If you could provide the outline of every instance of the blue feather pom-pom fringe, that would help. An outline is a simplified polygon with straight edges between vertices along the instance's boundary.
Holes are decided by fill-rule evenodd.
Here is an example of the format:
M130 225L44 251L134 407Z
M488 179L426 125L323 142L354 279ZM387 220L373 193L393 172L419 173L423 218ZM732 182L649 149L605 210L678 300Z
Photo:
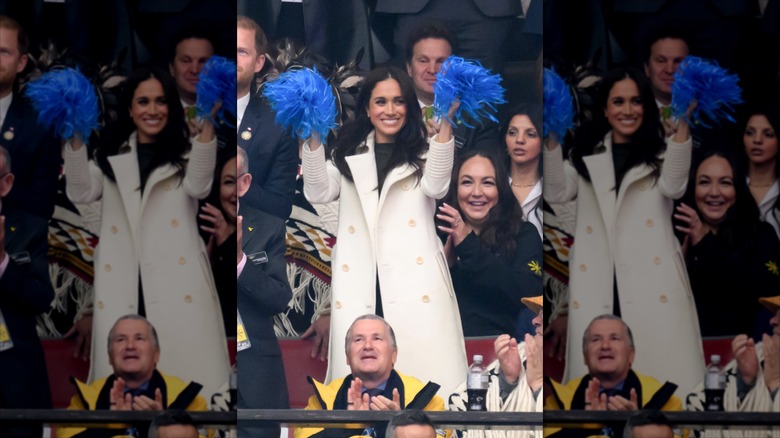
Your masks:
M277 124L285 128L291 128L294 134L303 139L309 138L314 131L319 134L322 142L326 143L329 131L336 127L336 101L330 85L315 69L302 68L284 72L276 79L265 84L263 94L268 100L276 115L275 120Z
M25 94L31 101L38 114L39 123L48 128L53 128L59 137L66 140L72 138L76 132L80 134L84 143L88 142L91 132L99 126L98 118L99 114L97 97L93 86L87 78L76 69L66 68L49 72L25 86Z
M497 74L492 74L477 61L466 60L460 57L450 56L443 64L436 76L437 80L434 86L434 114L446 118L454 127L457 121L469 127L473 127L464 120L463 113L467 113L472 120L479 121L485 118L498 122L493 114L496 110L496 105L505 103L504 96L505 89L500 85L502 78ZM460 99L460 106L455 115L455 121L449 119L448 113L450 106L456 99Z
M547 137L551 132L556 134L558 141L562 144L568 130L574 127L574 118L575 114L574 103L568 84L553 70L545 68L543 76L543 137Z
M672 87L672 95L671 112L674 117L686 117L686 111L691 102L696 99L698 103L691 116L694 122L697 122L706 127L712 127L704 121L704 117L717 123L724 119L733 122L735 121L731 114L735 105L743 102L741 98L741 90L738 84L740 78L735 74L730 74L714 62L688 55L683 61L674 76L674 81Z
M231 126L225 119L225 111L234 117L237 113L236 86L236 64L220 56L211 56L198 76L198 83L196 87L197 101L195 106L197 117L209 117L214 104L218 101L222 100L222 106L217 114L217 120Z

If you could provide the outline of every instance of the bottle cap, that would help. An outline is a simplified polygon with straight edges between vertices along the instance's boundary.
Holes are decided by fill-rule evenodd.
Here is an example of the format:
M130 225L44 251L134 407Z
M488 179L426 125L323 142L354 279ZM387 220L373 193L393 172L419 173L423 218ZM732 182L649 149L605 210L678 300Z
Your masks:
M483 360L483 356L478 354L473 356L473 361L476 362L482 362Z
M712 354L710 358L712 363L715 364L719 364L721 359L721 356L716 354Z

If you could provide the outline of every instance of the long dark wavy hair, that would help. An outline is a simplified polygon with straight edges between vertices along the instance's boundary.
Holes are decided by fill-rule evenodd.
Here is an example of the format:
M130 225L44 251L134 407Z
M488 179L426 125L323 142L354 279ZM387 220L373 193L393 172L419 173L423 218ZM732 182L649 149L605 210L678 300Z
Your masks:
M759 115L765 116L780 142L780 106L773 103L760 103L749 106L745 111L740 124L740 133L744 142L744 134L747 128L747 124L752 116ZM780 177L780 152L775 155L775 178ZM745 150L743 142L743 153Z
M495 151L483 149L469 149L458 155L454 167L446 202L460 211L458 199L459 173L462 167L470 159L476 157L483 157L489 160L495 171L496 184L498 191L498 199L496 205L489 211L486 222L479 235L480 240L484 246L493 252L507 256L514 256L517 249L516 238L524 222L522 210L513 193L509 182L509 178L504 161Z
M754 201L747 185L745 168L740 165L735 155L722 146L717 146L706 149L695 155L691 168L687 190L683 198L683 202L695 209L701 217L695 198L696 180L696 175L703 162L712 157L721 157L729 163L733 173L733 181L735 189L735 203L727 210L725 220L718 226L718 236L724 237L729 244L742 244L752 241L759 223L760 212L757 205Z
M515 116L524 115L529 118L534 128L537 132L540 144L540 148L544 147L542 140L542 115L539 106L534 104L525 104L516 106L509 111L502 123L500 130L499 144L504 146L504 151L506 152L506 136L508 132L511 121ZM530 211L530 215L535 215L541 224L542 220L542 198L540 197ZM511 172L512 161L508 153L504 153L505 166L508 172ZM541 178L543 173L542 169L543 165L542 160L542 150L540 149L538 160L538 174Z
M107 126L99 141L99 145L95 152L95 159L102 172L112 181L116 181L114 173L108 161L108 157L127 152L123 146L133 132L137 129L129 114L134 94L139 84L147 80L156 79L161 83L168 108L167 122L165 126L157 137L157 142L160 146L155 148L149 171L170 163L178 169L178 176L183 179L185 164L184 155L190 150L189 133L184 117L183 109L172 77L164 70L157 68L142 68L131 73L125 82L120 95L119 108L124 108L118 112L118 120Z
M743 153L739 156L747 163L749 160L744 145L744 134L747 128L747 124L752 116L757 115L761 115L765 116L775 133L779 142L780 140L780 105L770 102L752 104L744 110L740 125L740 133L743 139L742 148ZM780 223L780 197L778 197L772 209L769 213ZM780 179L780 150L775 156L775 179Z
M406 116L404 125L396 135L394 148L387 166L383 169L378 169L378 179L380 186L389 171L404 164L416 167L415 175L418 181L422 176L424 161L422 156L427 149L426 130L422 120L420 107L416 96L411 78L403 71L394 66L377 68L368 73L359 92L356 106L357 110L354 118L343 125L338 132L333 146L332 157L333 162L342 174L351 181L354 181L350 170L345 158L356 154L358 146L362 144L370 133L375 129L370 120L367 113L372 92L379 82L390 79L397 81L406 105Z
M629 154L624 168L619 173L624 174L630 169L641 164L646 164L655 169L653 173L656 179L660 176L660 162L658 155L665 149L664 132L659 116L659 112L649 81L641 71L630 67L624 67L611 70L600 81L596 95L597 103L602 111L594 111L594 123L584 126L575 136L571 153L571 160L578 173L587 180L591 182L591 177L585 164L583 157L594 154L606 134L612 129L603 112L607 107L609 93L617 82L627 79L634 81L638 87L643 108L643 119L641 125L631 138L632 145L629 149Z

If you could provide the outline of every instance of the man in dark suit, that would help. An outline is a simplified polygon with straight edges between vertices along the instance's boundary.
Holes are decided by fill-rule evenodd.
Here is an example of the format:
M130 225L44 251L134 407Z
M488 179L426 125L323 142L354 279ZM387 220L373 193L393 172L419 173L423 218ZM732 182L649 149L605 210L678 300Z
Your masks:
M28 38L19 24L9 16L0 16L0 145L7 149L14 163L16 179L13 189L3 201L8 204L47 220L52 216L61 160L58 143L49 130L44 129L38 123L38 116L27 99L17 91L16 80L27 65Z
M51 409L51 399L44 353L36 329L36 316L49 309L54 295L48 275L47 248L47 224L45 220L25 213L3 202L0 206L0 293L0 409ZM14 175L11 171L11 160L6 149L0 146L0 200L4 201L14 184ZM26 437L42 435L42 426L10 427L0 423L0 437Z
M377 0L375 13L395 14L397 18L394 31L395 59L400 60L408 36L414 28L434 20L442 21L459 37L459 54L464 57L479 59L487 68L500 69L504 59L503 50L514 20L523 13L521 2L517 0Z
M289 408L286 382L280 349L273 328L273 316L287 309L292 295L286 274L285 247L285 221L242 204L239 208L237 231L237 291L238 310L242 323L239 327L237 362L238 386L238 409L282 409ZM252 176L248 171L249 167L246 152L239 146L237 155L238 177L237 185L239 198L245 196L251 184ZM278 437L280 433L279 427L257 428L238 423L239 436L256 437Z
M274 122L275 115L259 92L253 92L253 85L255 74L261 71L264 65L267 40L263 31L254 21L246 17L237 16L237 71L238 145L248 153L252 182L244 198L244 204L286 220L290 215L295 189L298 159L298 144L292 137Z
M283 38L289 38L303 45L310 51L322 56L339 65L344 65L354 59L360 50L365 50L359 66L365 70L370 70L373 63L371 57L371 32L369 20L369 6L365 0L304 0L297 2L282 0L269 0L260 2L255 0L237 0L238 13L251 18L257 22L271 41L278 41Z
M406 70L412 79L418 100L430 137L436 134L440 126L441 120L436 118L428 108L434 104L434 85L436 81L436 76L445 60L452 54L454 49L457 44L455 35L446 27L440 24L427 24L413 30L408 39L405 50ZM478 121L466 120L473 129L460 122L454 129L454 133L457 153L465 148L498 149L498 130L497 124L489 120Z

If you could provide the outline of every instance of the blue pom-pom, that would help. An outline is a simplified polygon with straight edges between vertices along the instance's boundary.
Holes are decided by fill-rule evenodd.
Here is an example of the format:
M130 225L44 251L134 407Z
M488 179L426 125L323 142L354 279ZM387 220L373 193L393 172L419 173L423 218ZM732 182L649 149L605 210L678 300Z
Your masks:
M63 139L71 139L76 132L80 134L84 143L88 142L91 132L99 126L98 118L99 114L97 97L93 86L88 79L77 70L68 68L48 72L27 85L24 92L31 101L38 114L39 123L48 128L52 128Z
M277 124L285 128L291 128L294 134L303 140L308 138L316 131L321 137L321 142L326 143L329 131L336 127L336 101L330 85L315 69L301 68L284 72L276 79L265 84L263 94L268 100L276 115L275 120Z
M434 86L434 114L446 118L454 127L458 121L469 127L473 127L466 122L463 117L463 112L467 113L473 120L480 121L485 117L497 123L498 121L493 114L497 111L495 105L505 103L504 96L505 89L500 85L502 78L497 74L492 74L477 61L466 60L460 57L450 56L443 64L436 76L437 80ZM448 115L449 108L456 99L460 99L460 106L455 115L455 121L451 120Z
M198 83L196 87L197 96L196 113L199 117L209 117L214 104L218 101L222 100L222 106L217 114L217 118L228 126L232 126L225 118L225 111L235 117L237 113L236 86L236 64L224 58L216 55L211 56L198 76Z
M733 110L733 105L742 103L741 90L738 84L740 78L735 74L730 74L715 62L692 56L687 56L683 61L674 76L674 81L672 87L672 95L671 112L674 117L686 117L685 113L691 102L696 99L698 103L691 116L694 122L699 122L702 126L711 127L704 120L704 116L708 119L717 123L724 119L733 122L735 121L731 114Z
M562 144L568 130L574 127L574 102L567 83L553 70L545 68L543 76L543 137L547 137L551 132L556 134L558 141Z

